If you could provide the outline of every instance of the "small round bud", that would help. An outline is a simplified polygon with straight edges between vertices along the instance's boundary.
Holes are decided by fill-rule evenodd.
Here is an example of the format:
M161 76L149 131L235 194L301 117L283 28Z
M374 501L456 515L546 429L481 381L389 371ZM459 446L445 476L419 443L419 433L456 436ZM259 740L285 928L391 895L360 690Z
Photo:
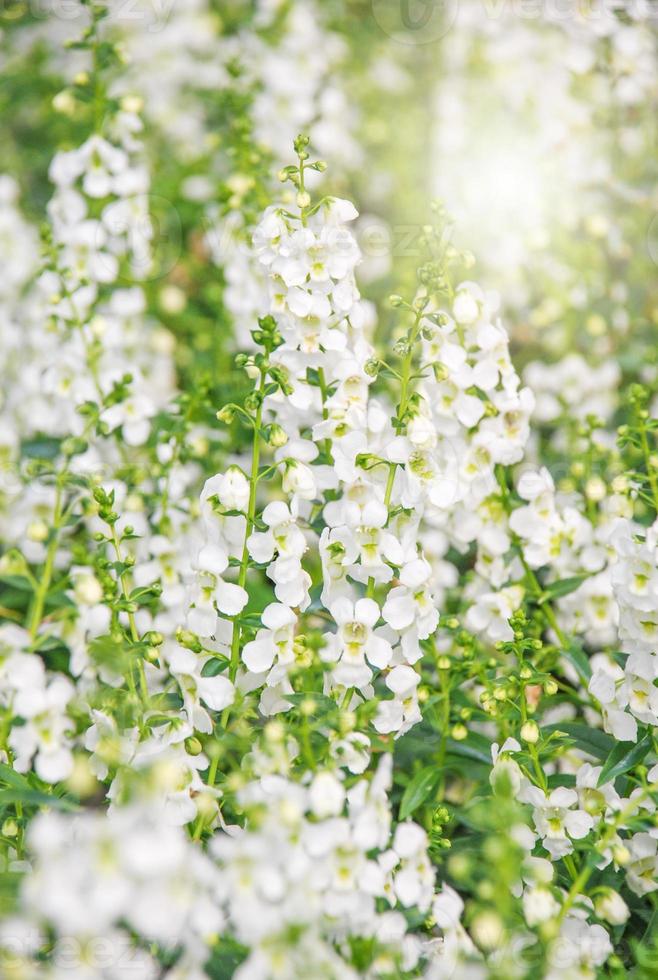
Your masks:
M201 754L203 750L202 744L198 738L192 735L185 740L185 748L188 754L192 756L197 756Z
M19 828L17 822L12 818L7 818L2 825L2 835L8 838L12 838L17 836Z
M631 854L628 848L623 844L622 843L615 845L612 849L612 854L615 864L623 867L628 864L631 858Z
M56 94L52 100L52 104L55 111L64 115L72 116L75 112L76 106L76 99L70 91L65 89Z
M538 742L540 735L539 729L535 721L528 721L521 727L521 739L527 743L533 745Z
M596 897L594 905L596 916L612 925L623 925L628 919L630 915L630 910L619 893L610 888L606 888Z
M26 533L28 540L39 543L44 541L48 538L49 530L47 524L43 521L38 520L32 522L28 525Z
M472 937L479 947L485 950L493 950L501 947L504 939L504 926L502 921L496 912L490 911L486 911L479 914L472 922L470 931Z
M217 420L225 424L231 424L235 416L234 409L230 406L226 406L220 410L216 414Z
M269 445L275 448L280 448L286 445L288 441L288 436L283 428L278 424L274 423L269 427L267 440Z
M164 635L157 631L149 631L143 635L143 641L152 646L160 646L164 641Z
M300 706L300 710L301 714L305 717L312 717L315 712L317 707L316 702L313 698L310 697L301 702Z
M270 721L265 727L264 731L267 740L273 743L282 742L285 736L285 727L278 721Z

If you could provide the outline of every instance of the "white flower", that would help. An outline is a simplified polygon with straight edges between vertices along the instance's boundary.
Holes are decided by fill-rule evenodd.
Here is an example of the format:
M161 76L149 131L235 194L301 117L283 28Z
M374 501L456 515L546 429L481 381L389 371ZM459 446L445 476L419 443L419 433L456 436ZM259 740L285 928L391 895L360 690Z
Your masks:
M561 907L548 888L541 886L525 889L523 896L523 913L528 926L535 926L557 916Z
M521 744L515 738L507 738L501 747L496 743L492 744L491 751L493 766L489 778L490 783L494 791L499 787L506 794L516 799L525 780L518 764L514 759L510 757L512 753L521 751Z
M242 660L249 671L258 674L269 670L276 660L284 666L294 662L294 640L297 618L292 609L279 603L272 603L262 612L261 619L264 628L258 631L255 639L245 644L242 653Z
M234 687L230 680L221 674L214 676L203 676L204 661L191 651L179 645L165 651L165 655L170 671L177 681L183 697L184 709L190 723L195 730L207 733L213 732L213 722L201 702L214 711L220 711L232 704L235 696Z
M345 799L345 790L340 780L332 772L324 771L316 774L310 786L309 793L310 806L313 813L320 818L338 815L342 810Z
M472 324L478 319L480 312L477 289L473 284L467 283L462 283L457 290L453 304L453 313L458 323L465 324Z
M66 709L74 694L73 684L65 677L57 674L47 685L20 689L17 693L12 704L16 715L25 719L25 725L12 727L9 742L15 755L14 766L18 772L27 772L35 755L35 771L39 777L50 783L58 782L68 777L74 769L68 734L73 726L66 713Z
M519 586L510 586L497 592L485 593L477 597L473 606L468 610L465 621L466 627L477 633L484 634L490 642L509 641L513 639L513 630L509 624L509 620L520 605L523 597L523 589Z
M409 663L415 663L421 656L419 640L426 639L435 632L439 621L439 613L434 596L430 588L430 582L432 571L430 564L423 558L418 558L404 565L399 576L401 584L390 591L382 611L383 617L392 628L402 634L402 648L405 656Z
M282 482L282 488L285 493L292 496L296 496L305 500L313 500L317 495L317 487L314 475L310 467L305 464L298 461L287 461L285 465L285 470Z
M604 655L598 655L592 659L593 673L588 685L589 692L601 703L605 730L621 741L637 741L638 731L637 722L631 714L624 710L628 702L626 690L624 683L625 677L624 672L619 666Z
M368 767L370 760L370 753L371 745L368 736L360 732L351 732L344 737L331 743L331 755L339 766L344 766L353 774L362 774Z
M571 839L580 839L586 836L595 824L590 814L578 809L572 809L578 802L578 795L574 790L560 787L547 794L537 787L526 784L518 795L518 799L533 806L533 817L536 829L552 859L556 860L570 853L573 849Z
M247 604L249 597L247 591L241 586L218 579L215 588L214 595L218 610L228 616L235 616L239 614Z
M651 833L641 832L635 834L626 844L630 853L630 857L625 867L627 884L636 895L643 896L658 889L658 840Z
M330 607L331 614L337 625L337 632L329 637L322 654L324 659L338 662L333 672L336 682L347 687L362 687L371 679L372 673L366 662L381 669L389 665L392 655L391 644L373 628L380 618L380 609L374 600L366 598L360 599L355 603L346 598L338 598Z
M597 968L602 965L613 952L613 948L606 930L598 924L590 925L582 918L573 915L565 918L559 933L549 949L547 980L562 980L567 977L577 980L595 977Z
M434 882L434 872L427 854L427 836L424 830L415 823L408 821L398 825L395 832L392 847L400 862L399 866L394 875L394 888L397 898L404 907L416 906L423 911L428 908L432 898Z
M249 482L243 471L238 466L230 466L224 474L219 476L213 486L213 492L217 494L221 505L228 510L246 511L250 493L250 487Z
M421 715L418 703L417 688L420 681L420 676L412 667L405 665L398 665L391 670L386 678L386 687L394 693L393 699L380 702L373 723L376 730L381 734L387 734L394 731L399 736L405 733L415 724L421 721Z
M311 578L301 565L301 558L307 550L306 540L289 508L285 503L277 501L267 505L262 514L262 522L269 527L266 532L254 531L247 540L247 545L251 558L260 563L270 563L266 573L275 583L275 594L280 603L293 607L306 608L309 602L308 590L311 584ZM276 560L272 561L276 553Z
M627 921L630 916L630 911L626 903L619 893L610 888L599 893L595 900L595 910L597 917L606 921L612 925L622 925Z
M144 444L149 437L151 428L150 421L156 410L153 402L147 395L132 395L104 411L102 418L111 429L121 426L123 439L129 446L139 446Z

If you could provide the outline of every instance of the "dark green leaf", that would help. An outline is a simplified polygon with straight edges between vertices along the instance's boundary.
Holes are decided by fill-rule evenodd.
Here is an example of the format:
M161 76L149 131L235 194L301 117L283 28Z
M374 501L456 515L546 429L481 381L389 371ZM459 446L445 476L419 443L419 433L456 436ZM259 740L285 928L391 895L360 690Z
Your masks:
M592 728L583 723L573 722L565 722L547 726L541 731L545 735L549 735L555 732L562 732L572 739L577 747L601 761L606 760L615 747L615 741L613 737L598 729Z
M440 770L435 764L419 770L406 787L400 805L399 819L404 820L414 812L429 796L436 788L441 774Z
M586 686L588 685L592 675L588 657L580 646L572 644L569 648L562 650L562 654L567 661L571 664L576 671L581 682Z
M0 791L0 806L16 803L21 803L30 806L45 806L68 811L73 811L78 809L77 805L68 799L55 796L44 793L38 790L28 789L4 789Z
M483 736L472 731L464 741L456 741L452 739L447 740L448 751L454 755L491 765L491 744L489 740Z
M613 750L604 765L598 781L598 787L622 775L644 760L652 745L652 739L650 734L646 734L637 744L626 742L619 742Z
M566 596L577 590L580 586L589 576L587 575L580 575L563 579L547 585L537 603L541 605L550 600Z

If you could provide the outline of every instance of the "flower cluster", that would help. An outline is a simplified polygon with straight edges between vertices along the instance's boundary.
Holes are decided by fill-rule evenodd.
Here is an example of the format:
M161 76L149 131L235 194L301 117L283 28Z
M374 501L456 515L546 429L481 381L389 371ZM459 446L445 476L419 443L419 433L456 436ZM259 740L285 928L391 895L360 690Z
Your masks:
M645 249L656 42L644 3L519 21L506 10L482 19L461 3L436 60L417 46L437 25L398 24L392 7L374 4L371 22L307 2L210 3L134 5L80 0L62 46L62 18L2 15L8 101L20 93L0 163L19 177L0 176L0 344L4 353L0 405L0 880L6 914L0 929L0 974L9 978L104 980L322 980L556 980L655 976L655 904L658 891L658 363L654 348L658 303ZM480 268L454 235L446 204L421 200L418 108L436 84L440 184L483 253ZM502 99L526 134L541 130L531 148L477 122ZM560 172L573 194L538 202L533 178ZM379 210L392 254L376 254L367 212ZM483 187L488 198L473 217L462 194Z

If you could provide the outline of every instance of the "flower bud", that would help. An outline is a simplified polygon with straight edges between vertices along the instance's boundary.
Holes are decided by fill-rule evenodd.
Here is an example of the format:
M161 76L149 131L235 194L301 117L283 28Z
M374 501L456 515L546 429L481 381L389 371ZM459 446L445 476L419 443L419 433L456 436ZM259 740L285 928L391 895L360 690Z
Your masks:
M72 93L69 90L65 89L55 95L52 100L52 104L55 111L64 115L72 116L75 112L76 108L76 100Z
M521 727L521 737L526 743L535 745L538 742L540 733L536 722L529 720Z
M295 494L304 499L311 500L315 498L317 494L317 489L314 475L310 467L303 463L294 460L286 462L286 467L282 482L282 488L285 494Z
M594 904L595 912L597 916L612 925L622 925L627 921L630 915L629 909L622 897L611 888L605 888L596 898Z
M235 410L230 406L226 406L218 411L216 415L217 420L225 424L231 424L235 416Z
M75 596L81 604L88 605L95 605L103 600L103 589L101 585L93 574L84 574L77 577L75 581L74 591Z
M471 293L466 290L461 290L457 295L454 301L453 308L453 314L458 322L466 325L474 323L477 319L479 315L479 306L477 300Z
M2 835L8 838L12 838L17 836L19 828L17 822L12 818L7 818L2 825Z
M275 448L280 448L287 444L288 440L288 437L284 429L278 424L274 423L269 427L267 440L269 445Z
M199 756L203 750L203 746L198 738L192 735L185 740L185 748L188 754L192 756Z
M615 864L623 867L630 861L631 857L630 850L622 843L618 843L612 849L612 854Z
M247 507L250 494L250 484L242 469L236 465L231 465L220 480L217 494L221 505L229 510L244 511Z
M43 521L36 520L30 523L27 529L26 533L28 540L35 542L44 542L47 538L49 533L47 524Z
M504 937L504 925L498 914L492 911L484 911L476 916L471 926L471 933L472 937L479 947L486 950L493 950L501 947Z
M548 888L540 886L526 890L523 896L523 910L526 921L531 927L556 917L560 911L560 906Z

